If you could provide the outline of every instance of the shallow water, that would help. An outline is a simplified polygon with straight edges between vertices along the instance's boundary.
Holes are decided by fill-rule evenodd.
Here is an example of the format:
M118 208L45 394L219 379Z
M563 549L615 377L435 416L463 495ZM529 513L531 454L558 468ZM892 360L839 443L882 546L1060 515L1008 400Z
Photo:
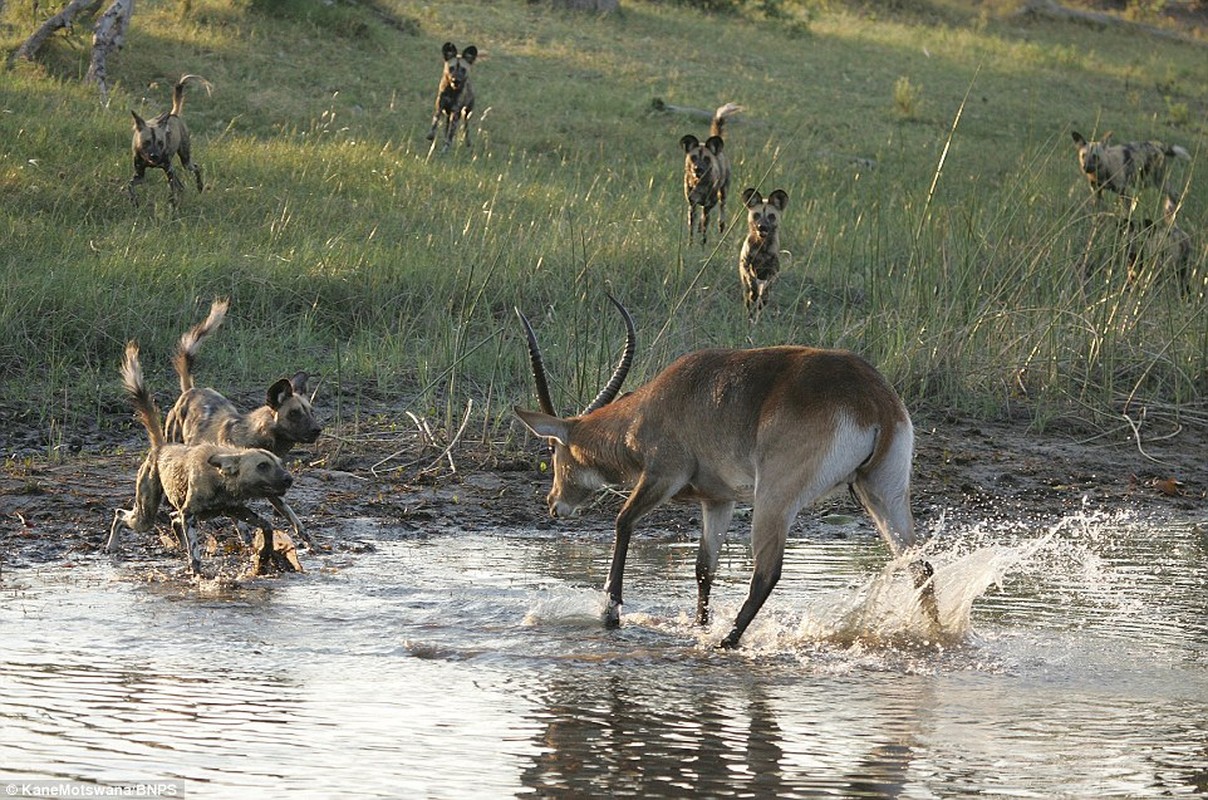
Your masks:
M728 543L714 595L716 624L703 632L692 625L694 544L672 534L640 536L629 557L623 628L604 632L598 620L611 536L568 529L553 537L524 531L416 537L361 524L355 534L375 540L376 553L308 559L309 573L237 586L181 581L172 565L93 559L6 573L0 581L0 780L56 779L123 784L176 780L189 797L607 797L1141 797L1208 793L1208 532L1190 525L1156 526L1087 514L1044 529L1000 522L939 531L930 550L948 636L935 643L910 609L908 583L862 524L791 539L784 578L735 653L715 651L745 593L750 567L745 539Z

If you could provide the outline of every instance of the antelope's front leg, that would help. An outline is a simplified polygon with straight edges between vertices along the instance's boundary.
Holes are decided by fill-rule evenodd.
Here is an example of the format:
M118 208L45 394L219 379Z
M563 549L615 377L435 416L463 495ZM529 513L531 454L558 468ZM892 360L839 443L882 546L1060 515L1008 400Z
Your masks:
M608 578L604 588L606 595L606 604L603 616L604 626L610 629L620 627L620 608L623 602L623 574L633 526L632 522L625 520L623 512L617 519L612 559Z
M667 500L681 487L649 482L644 474L637 484L617 517L613 555L605 590L607 597L603 620L605 628L617 628L620 623L620 607L623 602L623 576L628 548L634 526L641 517Z

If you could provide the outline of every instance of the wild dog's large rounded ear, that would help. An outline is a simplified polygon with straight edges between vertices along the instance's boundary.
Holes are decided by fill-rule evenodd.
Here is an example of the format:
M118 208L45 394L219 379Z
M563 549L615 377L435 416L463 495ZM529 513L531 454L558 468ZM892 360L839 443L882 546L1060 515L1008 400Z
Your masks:
M217 470L224 476L232 476L238 474L241 458L238 454L222 453L216 453L211 455L207 461L209 465Z
M1085 145L1086 141L1080 133L1076 131L1072 131L1071 134L1073 140L1076 145L1081 146Z
M471 45L466 47L461 53L461 57L470 64L473 64L477 57L478 52L475 46Z
M300 371L290 378L291 386L294 392L300 394L305 394L307 391L307 383L309 379L308 373Z
M724 140L719 136L710 136L705 143L706 148L713 152L715 154L719 154L722 150L724 146Z
M287 400L294 394L294 389L289 379L282 378L272 384L268 389L266 395L266 404L275 411Z
M442 55L444 60L447 61L453 58L457 55L457 47L451 42L445 42L442 47Z
M135 112L132 109L131 112L134 122L134 128L137 132L143 130L146 125L145 121Z
M754 188L748 188L742 191L741 197L745 206L749 208L762 202L762 198L759 192Z
M778 189L772 192L768 198L768 202L783 212L787 204L788 200L788 194L784 190Z
M700 144L698 138L693 135L689 134L682 137L679 141L679 143L684 151L687 152L696 147Z

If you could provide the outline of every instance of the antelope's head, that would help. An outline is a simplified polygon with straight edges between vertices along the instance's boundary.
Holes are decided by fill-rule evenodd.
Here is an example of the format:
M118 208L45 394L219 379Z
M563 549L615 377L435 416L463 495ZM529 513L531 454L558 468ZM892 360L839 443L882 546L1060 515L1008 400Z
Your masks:
M531 364L541 411L537 412L514 408L516 415L533 434L546 440L551 447L553 455L552 463L553 483L546 500L552 517L576 516L606 482L601 469L599 454L576 437L576 428L589 416L615 399L629 370L636 348L636 335L633 320L625 308L614 297L608 298L622 314L627 328L627 337L624 351L608 383L580 415L563 419L556 414L551 398L543 362L535 335L527 318L517 309L517 314L525 327Z

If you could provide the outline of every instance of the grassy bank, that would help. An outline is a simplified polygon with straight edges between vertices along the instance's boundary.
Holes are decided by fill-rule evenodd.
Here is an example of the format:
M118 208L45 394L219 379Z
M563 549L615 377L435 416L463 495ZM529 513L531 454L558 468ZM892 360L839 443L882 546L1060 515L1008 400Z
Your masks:
M1039 423L1072 416L1095 424L1121 415L1204 418L1208 381L1208 317L1201 291L1184 296L1170 280L1124 281L1125 249L1109 205L1095 206L1075 164L1069 130L1178 142L1194 155L1173 173L1186 198L1178 222L1194 236L1192 267L1200 287L1206 273L1208 48L1126 32L950 10L915 21L825 9L789 21L707 16L675 6L625 2L621 14L604 17L564 13L521 0L457 3L196 0L187 4L150 1L139 5L125 49L109 63L116 85L108 108L79 80L87 68L88 31L55 38L38 61L0 74L0 409L46 431L129 424L115 375L124 341L137 337L162 402L175 395L168 357L175 339L221 293L234 301L227 325L203 350L199 378L239 395L301 368L323 377L318 404L346 416L385 403L453 427L472 398L483 438L507 437L510 406L532 398L514 304L538 324L561 407L571 409L592 398L618 349L623 330L602 296L610 288L633 310L641 336L635 383L692 347L796 342L852 348L883 368L911 405L929 404L987 416L1023 412ZM702 122L651 109L654 100L706 109L732 99L747 109L726 137L735 172L728 215L735 226L704 248L686 242L678 137L708 130ZM130 108L151 115L167 108L174 80L198 72L216 86L211 96L190 86L185 113L210 188L199 196L189 184L178 212L168 206L166 184L151 175L138 210L128 202ZM735 269L744 224L738 195L746 185L790 194L781 243L790 252L769 311L753 329L742 311ZM479 46L475 147L428 159L425 139L444 40ZM11 51L35 24L28 5L8 3L0 17L0 41ZM1156 216L1150 192L1137 216Z

